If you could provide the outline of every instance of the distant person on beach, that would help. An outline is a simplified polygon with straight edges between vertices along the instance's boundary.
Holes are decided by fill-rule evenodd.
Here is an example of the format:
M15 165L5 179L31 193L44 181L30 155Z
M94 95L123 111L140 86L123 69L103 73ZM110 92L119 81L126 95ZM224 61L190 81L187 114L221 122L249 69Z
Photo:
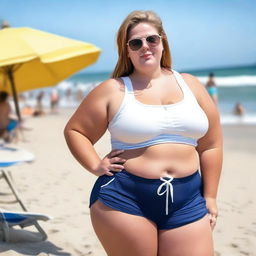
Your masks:
M218 214L216 198L222 163L222 133L217 109L204 87L194 76L173 70L167 37L159 17L153 11L134 11L128 15L118 30L117 41L119 58L111 78L105 81L92 90L85 98L65 127L64 134L70 150L79 163L87 170L98 177L90 197L90 211L92 224L97 235L108 255L133 256L214 256L212 233ZM111 136L112 151L102 158L98 155L93 146L105 133L108 128Z
M53 89L50 95L50 100L51 112L53 113L57 113L57 110L59 102L59 95L57 90L55 89Z
M18 120L13 117L12 114L11 107L8 101L8 93L4 91L0 91L0 137L6 142L11 142L15 139L17 139L17 135L16 130L18 127Z
M36 115L35 111L36 112L29 104L27 104L22 108L21 112L22 116L26 117L34 115L35 117Z
M36 104L35 109L33 113L33 116L40 116L46 113L44 111L43 108L43 101L42 103L44 96L44 92L42 91L40 91L36 97Z
M234 108L234 114L238 116L244 116L245 112L245 109L243 105L239 102L237 103L236 104Z
M214 73L210 72L212 73L209 73L208 80L206 84L206 88L209 94L213 100L216 105L218 104L218 92L215 80L214 79Z
M84 97L84 93L82 89L80 88L78 88L76 92L76 99L79 103L80 102L82 101Z
M8 21L4 20L1 25L1 29L10 28L11 27Z
M69 100L67 101L71 100L72 92L71 88L67 88L65 92L66 100Z

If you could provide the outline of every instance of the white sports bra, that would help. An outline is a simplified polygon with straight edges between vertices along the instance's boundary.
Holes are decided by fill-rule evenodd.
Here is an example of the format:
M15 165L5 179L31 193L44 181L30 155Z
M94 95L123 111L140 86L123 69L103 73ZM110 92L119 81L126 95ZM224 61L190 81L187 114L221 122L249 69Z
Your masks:
M122 149L126 150L146 147L152 145L163 143L179 143L197 146L197 140L205 135L208 129L208 120L206 114L199 105L194 95L180 74L176 71L172 70L177 82L183 93L183 99L176 103L165 105L154 105L144 104L140 102L135 98L132 83L129 77L121 77L125 85L125 94L122 102L117 112L109 123L108 128L111 135L111 139L112 149Z

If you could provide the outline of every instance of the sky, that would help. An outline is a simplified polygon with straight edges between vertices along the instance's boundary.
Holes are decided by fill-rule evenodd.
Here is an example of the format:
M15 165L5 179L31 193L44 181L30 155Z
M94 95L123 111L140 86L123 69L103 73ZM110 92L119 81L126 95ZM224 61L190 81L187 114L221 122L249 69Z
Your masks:
M256 64L256 0L140 0L94 0L0 0L0 21L6 20L14 27L30 27L70 38L92 43L102 49L101 56L95 64L83 71L88 72L112 72L117 60L117 50L115 41L117 31L122 22L131 11L138 10L153 10L161 17L169 42L173 64L173 68L190 70L197 69Z

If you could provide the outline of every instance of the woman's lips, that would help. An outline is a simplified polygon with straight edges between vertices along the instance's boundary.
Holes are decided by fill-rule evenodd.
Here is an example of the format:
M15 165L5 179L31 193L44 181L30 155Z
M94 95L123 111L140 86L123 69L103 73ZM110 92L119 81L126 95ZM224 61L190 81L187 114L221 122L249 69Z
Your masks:
M145 58L150 58L148 57L152 56L152 54L142 54L144 55L140 55L140 57Z

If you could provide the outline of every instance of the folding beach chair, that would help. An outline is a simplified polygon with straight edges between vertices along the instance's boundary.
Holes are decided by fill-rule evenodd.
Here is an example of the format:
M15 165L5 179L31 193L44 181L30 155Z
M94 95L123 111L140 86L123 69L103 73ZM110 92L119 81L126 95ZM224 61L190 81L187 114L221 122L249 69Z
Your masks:
M22 228L34 225L40 234L40 235L41 236L37 237L37 241L42 241L46 240L47 236L47 235L38 223L39 220L46 221L51 219L51 217L50 216L38 213L24 212L13 212L5 210L4 210L0 208L0 231L2 231L3 235L3 240L7 242L11 241L12 239L11 235L13 232L13 230L11 234L11 230L13 226L19 226Z
M4 234L5 240L9 240L8 239L12 226L19 225L22 227L34 225L41 234L41 240L44 240L48 237L37 221L38 220L43 220L45 221L50 219L50 217L46 215L33 213L28 212L28 211L21 199L15 186L10 172L11 171L6 168L16 165L24 163L32 162L35 158L33 154L25 150L19 148L9 147L0 144L0 178L3 178L7 183L12 192L15 197L16 201L14 201L19 203L21 207L25 212L8 212L0 209L0 231L1 227Z
M12 179L11 173L5 168L20 164L28 162L32 162L34 159L34 155L31 153L25 150L19 148L9 147L2 145L0 147L0 178L3 178L7 183L12 192L16 199L16 200L21 206L24 211L28 211L27 210L18 193L17 189L16 189Z

